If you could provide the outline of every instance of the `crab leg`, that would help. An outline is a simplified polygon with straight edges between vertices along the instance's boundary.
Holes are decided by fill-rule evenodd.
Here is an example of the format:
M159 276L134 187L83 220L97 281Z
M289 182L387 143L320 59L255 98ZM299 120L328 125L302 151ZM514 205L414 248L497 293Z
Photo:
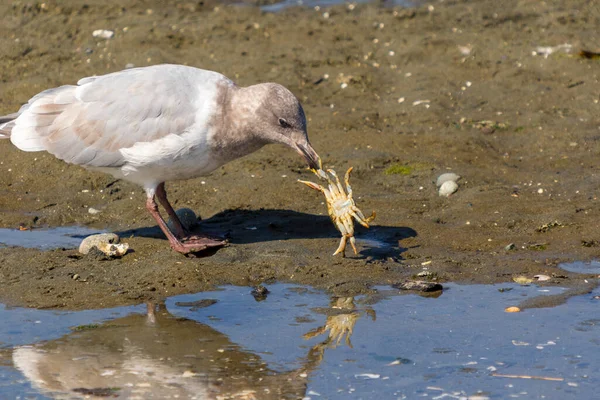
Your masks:
M369 228L368 222L366 222L366 219L358 209L352 209L350 210L349 211L350 215L356 219L356 221L366 228Z
M313 189L318 191L325 192L326 189L322 186L309 181L298 180L298 182L300 182L308 186Z
M330 181L337 189L340 195L344 193L344 190L339 178L335 172L335 171L332 170L330 168L328 171L335 179L335 181Z
M333 254L334 256L340 253L341 253L344 258L345 256L345 251L346 243L348 239L348 236L345 234L343 234L341 239L340 244L336 251Z
M353 195L352 189L349 183L349 178L350 174L353 169L353 167L350 167L347 171L345 175L344 180L346 187L347 193L347 197L350 199L352 199L352 195Z
M348 235L353 235L354 228L353 227L353 223L351 217L346 216L342 216L344 217L341 217L341 221L345 229L341 232Z
M350 238L350 243L353 249L355 255L359 254L358 253L355 243L355 238L356 237L352 236Z

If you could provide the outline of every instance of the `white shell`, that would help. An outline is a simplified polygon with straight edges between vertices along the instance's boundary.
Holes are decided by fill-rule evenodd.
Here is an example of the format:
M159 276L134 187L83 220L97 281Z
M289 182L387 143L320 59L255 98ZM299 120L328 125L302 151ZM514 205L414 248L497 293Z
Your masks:
M458 185L456 182L452 181L447 181L443 183L439 189L439 196L443 196L448 197L454 193L458 190Z
M97 30L94 30L92 34L93 36L94 37L104 39L111 39L114 35L114 31L108 30L101 29Z
M444 173L437 178L436 185L437 187L441 187L445 182L450 181L457 182L461 177L458 175L454 173Z

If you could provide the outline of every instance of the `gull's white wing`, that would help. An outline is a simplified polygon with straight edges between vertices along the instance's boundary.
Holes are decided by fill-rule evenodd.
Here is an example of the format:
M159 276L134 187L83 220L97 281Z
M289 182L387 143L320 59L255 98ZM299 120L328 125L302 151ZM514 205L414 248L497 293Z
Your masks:
M190 129L196 120L197 102L205 96L212 97L216 83L228 79L217 73L183 66L169 65L161 65L151 67L130 69L102 76L81 79L77 86L69 85L47 90L37 95L20 109L18 118L12 122L10 139L19 149L27 151L47 151L66 162L93 167L118 167L126 163L121 151L139 143L151 142L172 134L180 135Z

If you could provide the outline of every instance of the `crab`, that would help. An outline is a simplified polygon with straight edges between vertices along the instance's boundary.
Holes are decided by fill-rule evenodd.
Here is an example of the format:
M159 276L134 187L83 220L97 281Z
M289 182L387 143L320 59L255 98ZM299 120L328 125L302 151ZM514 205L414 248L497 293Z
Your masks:
M355 254L359 254L355 244L353 218L364 227L369 228L369 224L376 216L374 210L370 217L365 217L361 211L355 204L351 187L349 183L349 176L353 169L351 166L347 171L344 178L345 186L345 190L342 185L339 178L333 169L328 169L326 172L321 169L317 170L312 170L319 178L328 180L328 188L309 181L297 180L315 190L322 192L325 196L329 215L333 223L343 236L337 249L333 254L334 256L341 253L345 258L345 250L348 240L349 240Z

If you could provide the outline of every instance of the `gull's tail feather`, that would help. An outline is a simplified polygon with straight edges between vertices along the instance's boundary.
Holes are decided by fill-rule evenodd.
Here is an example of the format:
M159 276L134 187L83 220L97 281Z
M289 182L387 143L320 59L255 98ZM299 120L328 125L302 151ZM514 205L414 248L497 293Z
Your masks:
M11 132L14 125L14 121L19 115L19 113L15 113L4 116L0 116L0 139L6 139L10 138Z

